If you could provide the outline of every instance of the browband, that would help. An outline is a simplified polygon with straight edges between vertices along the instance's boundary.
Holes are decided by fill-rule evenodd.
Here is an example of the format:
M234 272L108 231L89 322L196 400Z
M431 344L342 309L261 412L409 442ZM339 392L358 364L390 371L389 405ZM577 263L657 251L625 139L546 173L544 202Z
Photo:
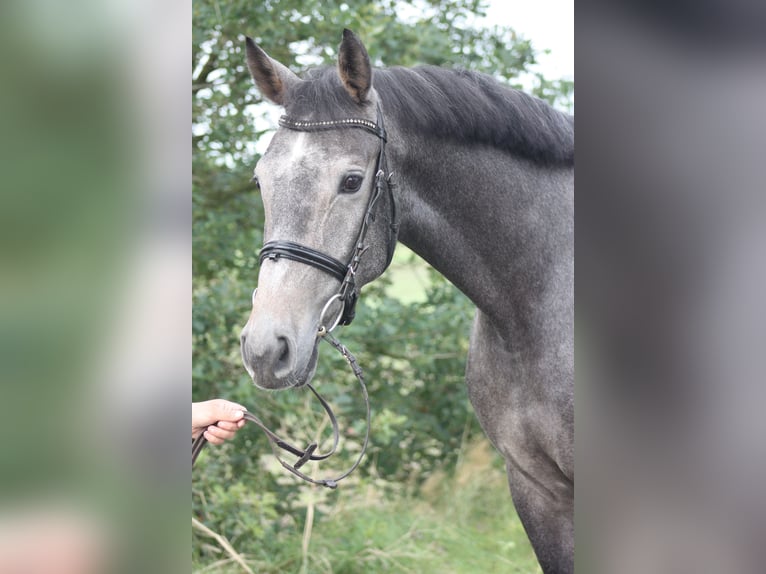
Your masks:
M326 130L331 130L341 128L362 128L372 133L384 141L387 141L386 131L382 125L363 118L348 118L340 120L313 121L297 120L286 115L282 115L279 120L280 126L296 131L304 131L308 132Z

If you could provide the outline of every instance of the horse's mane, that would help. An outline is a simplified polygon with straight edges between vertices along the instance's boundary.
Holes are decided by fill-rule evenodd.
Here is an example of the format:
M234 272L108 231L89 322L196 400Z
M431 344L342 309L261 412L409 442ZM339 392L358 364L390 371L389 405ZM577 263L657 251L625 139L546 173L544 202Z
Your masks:
M386 113L395 115L402 129L439 138L454 139L491 145L542 164L572 165L574 161L574 117L554 109L543 101L502 84L488 75L470 71L429 66L411 68L394 67L374 70L373 85L380 96ZM301 82L293 88L286 103L288 113L297 117L321 119L337 119L339 113L352 114L355 104L342 87L335 67L312 69Z

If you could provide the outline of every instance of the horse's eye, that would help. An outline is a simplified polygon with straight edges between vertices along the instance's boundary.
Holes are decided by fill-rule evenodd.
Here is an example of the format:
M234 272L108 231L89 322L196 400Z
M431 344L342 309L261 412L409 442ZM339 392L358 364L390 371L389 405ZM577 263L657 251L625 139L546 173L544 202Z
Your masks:
M360 188L362 184L363 180L363 176L358 174L352 174L345 177L341 189L341 193L353 193L357 192Z

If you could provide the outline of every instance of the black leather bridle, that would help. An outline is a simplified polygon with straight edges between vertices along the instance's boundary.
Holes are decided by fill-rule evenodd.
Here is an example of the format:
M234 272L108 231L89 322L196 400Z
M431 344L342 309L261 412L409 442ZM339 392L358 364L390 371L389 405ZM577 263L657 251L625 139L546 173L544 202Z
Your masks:
M279 125L288 129L307 132L351 128L361 128L377 136L381 142L375 170L375 181L363 220L349 262L345 264L333 257L312 248L286 240L273 240L266 243L260 253L260 262L284 258L304 263L330 274L341 282L340 290L326 304L320 316L320 324L332 302L338 300L344 305L334 322L320 325L317 336L338 350L350 365L360 385L366 406L366 432L361 450L355 462L347 471L336 477L328 479L313 479L299 469L307 462L324 460L335 452L339 442L339 432L337 420L329 405L310 384L306 384L319 401L329 418L333 431L333 445L330 451L323 454L316 453L317 444L313 442L303 449L299 448L277 436L256 416L247 412L243 418L261 428L269 439L275 455L283 467L305 481L333 489L337 487L338 482L351 474L359 465L368 445L370 426L370 405L362 370L349 350L330 334L337 324L349 325L353 319L358 295L356 288L355 277L362 255L367 249L365 242L370 223L374 221L376 204L385 191L388 195L390 217L386 267L391 263L399 231L393 190L392 174L388 173L385 152L386 136L379 104L377 110L377 123L359 118L325 121L301 121L283 115ZM193 442L192 466L206 443L202 432ZM291 464L279 457L277 447L298 457L295 463Z
M316 268L333 276L341 282L340 291L325 304L320 321L324 319L324 315L331 303L337 299L343 304L342 310L335 321L325 328L330 332L337 324L346 325L351 323L355 315L355 307L358 296L355 278L362 254L367 250L365 239L370 223L375 219L375 209L379 199L386 191L390 207L390 220L386 267L391 263L398 236L398 225L395 200L393 194L392 173L388 173L385 149L387 137L379 104L377 110L377 123L364 118L348 118L339 120L317 121L298 120L287 116L282 116L279 121L280 126L295 131L312 132L353 128L365 129L380 139L380 147L375 172L375 181L363 220L349 261L344 263L333 257L310 247L286 240L272 240L264 244L259 256L261 264L265 260L276 261L280 258L290 259Z

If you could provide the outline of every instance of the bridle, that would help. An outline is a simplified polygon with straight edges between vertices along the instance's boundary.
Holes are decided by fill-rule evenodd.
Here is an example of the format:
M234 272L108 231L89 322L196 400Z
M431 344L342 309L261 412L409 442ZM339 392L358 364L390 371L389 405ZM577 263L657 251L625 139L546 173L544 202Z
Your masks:
M347 325L353 320L358 296L355 278L362 256L368 248L365 242L370 223L374 221L376 204L385 191L388 195L390 215L386 268L391 263L398 236L398 225L393 188L392 173L388 173L385 150L387 138L380 106L377 105L377 123L363 118L322 121L304 121L282 116L279 121L281 126L291 130L309 132L351 128L361 128L377 136L381 142L375 170L375 181L350 259L346 264L331 256L304 245L284 240L273 240L265 243L260 253L260 262L267 260L276 261L281 258L293 260L320 269L341 281L340 290L328 300L320 315L320 326L317 336L340 352L352 369L361 387L366 407L366 433L360 453L354 463L347 471L332 479L314 479L299 470L306 462L324 460L335 452L339 442L339 430L337 420L328 403L310 383L306 385L318 399L329 418L333 429L333 446L327 453L316 454L317 444L313 442L301 449L280 438L252 413L245 412L244 419L257 425L269 438L274 454L284 468L307 482L335 489L339 481L347 477L358 467L367 448L370 428L370 405L362 370L349 350L332 336L331 332L338 324ZM342 302L342 309L333 322L322 324L330 305L336 300ZM192 466L206 443L203 432L193 441ZM295 463L289 464L278 455L277 447L298 457Z
M337 259L310 247L286 240L272 240L264 244L259 257L261 264L266 260L276 261L281 258L293 260L314 267L331 275L341 282L340 290L328 300L320 316L321 321L332 303L336 300L342 302L342 308L336 319L327 326L322 325L329 333L337 324L346 325L351 323L355 315L355 307L358 296L355 279L362 255L369 248L364 244L371 221L374 221L376 204L385 191L388 195L390 210L390 218L386 268L391 263L398 236L398 224L393 190L392 173L388 173L385 149L387 136L383 123L383 118L379 103L377 109L377 123L361 118L348 118L339 120L313 121L298 120L285 115L280 118L279 125L292 131L313 132L357 128L366 130L380 139L380 146L375 171L375 179L372 191L350 259L345 264Z

